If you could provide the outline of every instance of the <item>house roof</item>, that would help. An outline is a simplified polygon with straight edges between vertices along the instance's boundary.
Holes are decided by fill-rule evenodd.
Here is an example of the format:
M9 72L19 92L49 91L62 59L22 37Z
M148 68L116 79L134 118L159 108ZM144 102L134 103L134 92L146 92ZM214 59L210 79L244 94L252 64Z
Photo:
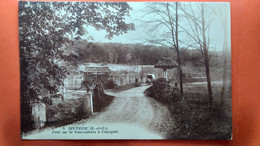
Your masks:
M159 61L154 67L156 68L171 69L179 66L178 65L175 61L174 61L171 59L166 57L162 57Z
M102 73L109 73L112 71L107 67L86 67L83 71L83 72L90 73L95 73L93 74Z

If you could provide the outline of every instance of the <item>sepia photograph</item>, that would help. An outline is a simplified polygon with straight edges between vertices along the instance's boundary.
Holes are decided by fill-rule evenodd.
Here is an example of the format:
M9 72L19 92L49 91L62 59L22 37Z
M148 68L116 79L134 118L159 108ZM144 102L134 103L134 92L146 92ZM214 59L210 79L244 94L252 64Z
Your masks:
M21 138L30 140L47 139L73 139L77 140L100 139L159 139L232 140L231 48L230 3L224 2L39 2L19 1L19 30L20 64L20 92Z

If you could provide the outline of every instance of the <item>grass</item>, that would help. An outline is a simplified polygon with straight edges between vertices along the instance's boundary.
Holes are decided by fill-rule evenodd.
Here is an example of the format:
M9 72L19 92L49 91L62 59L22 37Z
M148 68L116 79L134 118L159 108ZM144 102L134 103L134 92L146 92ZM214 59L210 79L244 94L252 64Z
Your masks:
M174 120L175 120L177 127L174 128L169 136L172 139L206 139L204 140L213 139L229 139L231 138L232 128L232 118L225 114L224 109L223 107L217 106L216 105L210 108L206 105L201 104L203 105L198 106L197 104L193 103L188 103L183 101L181 102L169 105L168 107Z
M213 95L215 104L211 107L209 107L207 97L207 89L206 85L184 85L184 100L175 100L172 94L168 90L157 89L153 86L147 89L146 92L147 95L155 99L159 102L167 106L171 114L171 118L173 119L176 126L171 129L168 135L168 139L230 139L232 134L231 99L231 95L226 94L225 100L225 104L221 106L219 103L220 99L220 85L216 86L213 86L214 95Z

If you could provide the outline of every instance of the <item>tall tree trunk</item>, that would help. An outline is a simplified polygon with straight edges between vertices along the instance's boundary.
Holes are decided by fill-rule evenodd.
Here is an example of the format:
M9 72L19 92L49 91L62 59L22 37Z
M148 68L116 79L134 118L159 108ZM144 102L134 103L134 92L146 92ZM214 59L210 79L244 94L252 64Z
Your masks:
M207 81L208 95L209 101L209 105L212 106L213 104L213 96L211 83L210 70L208 58L205 63L206 75Z
M183 72L182 74L181 60L179 56L180 56L178 51L177 54L178 58L177 56L178 60L177 58L179 66L179 73L180 87L180 94L182 97L183 93L183 75L182 77Z
M204 59L206 72L207 84L208 91L209 105L212 106L213 104L213 96L211 83L210 72L210 67L208 50L209 48L207 47L206 36L205 21L204 8L204 4L202 4L202 24L203 40L203 45Z
M227 73L227 57L225 54L224 59L224 67L223 76L223 80L221 92L221 105L225 104L224 103L224 96L226 91L226 87Z
M176 2L175 4L176 8L175 6L176 11L175 16L176 20L175 27L176 27L175 36L176 47L177 57L179 68L179 72L180 88L180 94L182 97L183 93L183 81L182 70L180 54L179 46L178 33L178 2Z
M227 58L225 54L224 59L224 67L223 76L223 80L221 92L221 105L225 104L224 103L224 96L226 91L226 87L227 73Z
M225 14L224 18L225 16L223 24L224 30L224 38L223 53L224 59L223 70L224 68L223 75L223 80L221 92L221 105L225 104L224 103L224 96L226 91L226 87L227 73L227 25L226 27L227 23L227 17Z

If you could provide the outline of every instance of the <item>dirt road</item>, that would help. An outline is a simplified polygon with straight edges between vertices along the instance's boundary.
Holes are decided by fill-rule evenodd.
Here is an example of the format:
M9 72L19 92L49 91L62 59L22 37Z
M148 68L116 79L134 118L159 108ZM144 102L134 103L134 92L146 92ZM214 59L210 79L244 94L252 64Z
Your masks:
M105 92L109 95L115 96L113 101L104 111L93 116L89 119L80 121L78 123L65 126L60 128L56 128L56 130L61 129L67 129L70 127L83 127L85 126L97 128L102 128L101 133L87 134L89 135L79 134L77 136L78 138L97 139L146 139L164 139L167 134L165 122L169 120L169 113L168 109L159 103L152 99L144 95L144 91L150 86L142 86L119 92ZM57 138L60 139L60 134L56 134ZM75 135L74 134L74 138L72 135L71 139L74 139ZM49 129L49 130L55 131L55 129ZM36 134L31 136L35 137L35 135L40 135Z

